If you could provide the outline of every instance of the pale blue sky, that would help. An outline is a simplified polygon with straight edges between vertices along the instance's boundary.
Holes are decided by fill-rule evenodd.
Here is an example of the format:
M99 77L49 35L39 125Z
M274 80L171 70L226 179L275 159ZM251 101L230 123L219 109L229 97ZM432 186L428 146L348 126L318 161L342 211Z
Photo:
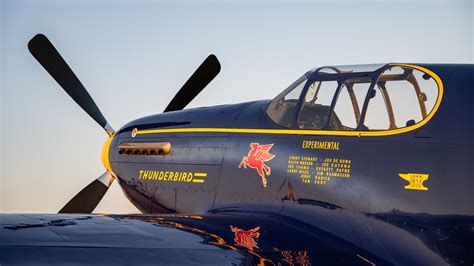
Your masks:
M307 70L321 65L396 62L438 62L473 63L473 1L358 1L280 1L276 2L192 1L28 1L0 0L0 138L0 212L56 212L74 195L104 171L99 156L106 136L100 127L70 99L29 53L26 46L29 39L39 32L47 35L86 87L110 123L117 129L130 120L143 116L161 112L184 82L208 54L215 53L222 63L222 72L188 107L194 107L272 98ZM95 211L108 213L137 212L125 198L116 182Z

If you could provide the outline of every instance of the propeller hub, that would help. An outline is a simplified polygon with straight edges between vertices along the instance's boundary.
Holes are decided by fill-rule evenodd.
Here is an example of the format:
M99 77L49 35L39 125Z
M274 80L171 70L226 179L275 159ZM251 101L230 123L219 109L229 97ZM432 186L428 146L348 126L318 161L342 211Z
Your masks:
M115 176L110 165L109 155L110 147L112 141L115 135L116 134L113 134L106 140L103 146L101 159L102 157L102 162L106 170L114 176Z

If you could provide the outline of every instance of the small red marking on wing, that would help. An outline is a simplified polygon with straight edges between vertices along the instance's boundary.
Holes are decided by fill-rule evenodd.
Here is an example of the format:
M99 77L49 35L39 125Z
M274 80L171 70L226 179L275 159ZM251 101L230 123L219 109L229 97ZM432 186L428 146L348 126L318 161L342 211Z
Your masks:
M248 230L244 230L234 226L230 225L230 228L232 232L234 232L235 236L234 240L236 245L244 247L250 250L252 252L254 248L258 250L258 245L256 241L256 239L258 239L260 235L259 231L260 227L258 226L252 229Z

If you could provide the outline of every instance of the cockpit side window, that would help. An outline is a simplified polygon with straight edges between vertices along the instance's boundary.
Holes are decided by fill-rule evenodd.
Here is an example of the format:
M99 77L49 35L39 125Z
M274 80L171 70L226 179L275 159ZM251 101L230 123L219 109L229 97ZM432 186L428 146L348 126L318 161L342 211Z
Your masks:
M368 90L371 84L371 79L367 77L363 78L350 78L345 80L341 89L338 96L334 110L334 113L338 118L343 126L339 130L356 130L360 122L361 118L361 113L365 98Z
M338 82L334 80L327 81L316 81L309 85L309 86L299 113L297 123L298 127L302 129L322 129L326 127L326 123L329 116L332 101L338 88ZM334 122L336 128L338 128L342 125L335 115L330 122Z
M299 108L299 99L307 80L306 76L303 76L297 80L286 89L271 102L267 109L267 115L276 123L282 126L289 128L293 125L297 115Z

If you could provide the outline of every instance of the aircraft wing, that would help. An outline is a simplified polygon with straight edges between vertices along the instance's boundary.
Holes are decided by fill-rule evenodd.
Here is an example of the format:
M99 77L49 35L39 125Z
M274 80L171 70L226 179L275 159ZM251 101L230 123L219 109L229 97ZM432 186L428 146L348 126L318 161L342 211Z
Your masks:
M383 262L376 257L352 246L342 240L292 219L264 213L247 213L227 212L201 215L79 215L57 214L0 214L0 265L21 264L101 264L217 264L221 265L236 264L285 264L308 265L317 263L328 264L359 264L366 265Z

